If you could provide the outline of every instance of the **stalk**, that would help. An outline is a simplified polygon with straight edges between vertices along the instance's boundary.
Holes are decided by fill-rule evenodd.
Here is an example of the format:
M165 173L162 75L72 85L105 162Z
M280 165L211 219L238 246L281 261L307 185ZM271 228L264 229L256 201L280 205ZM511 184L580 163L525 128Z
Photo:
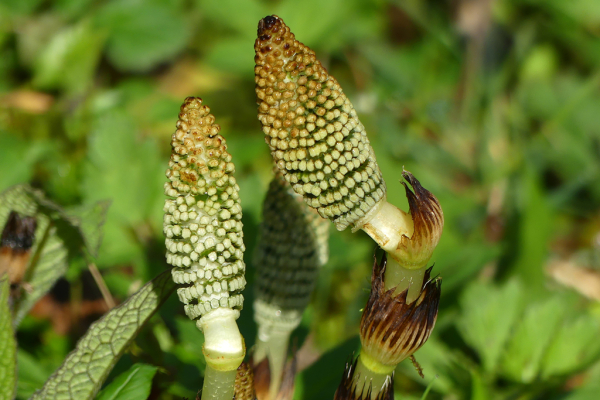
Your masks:
M236 374L245 354L244 342L236 322L243 303L242 291L245 286L243 254L244 248L238 186L233 175L235 169L223 137L219 134L220 130L208 107L204 106L201 99L190 97L182 104L176 131L172 137L172 152L167 175L169 182L165 184L165 193L168 197L165 203L164 232L166 236L167 262L173 265L172 276L175 283L179 285L177 293L186 313L204 333L205 339L203 350L207 364L202 399L232 399Z
M284 369L287 360L289 339L292 332L300 323L303 312L309 302L318 275L319 267L327 261L328 255L327 241L328 237L327 222L323 220L303 203L301 197L294 193L289 185L280 174L276 174L270 184L263 206L263 217L254 262L257 271L256 286L256 299L254 303L254 318L258 326L257 342L254 350L253 361L256 366L267 357L270 371L269 391L256 390L260 398L276 399L281 387Z
M412 303L419 295L421 291L421 285L423 281L426 270L426 268L412 269L405 268L392 258L389 258L384 280L385 290L394 289L394 294L400 294L402 291L407 290L407 303Z
M363 350L352 371L361 376L348 389L343 382L338 392L355 399L360 387L360 396L375 398L397 364L418 349L428 338L436 318L440 284L429 280L428 262L441 236L444 221L441 207L435 196L421 186L409 171L402 172L410 209L408 213L387 202L385 183L365 131L352 105L335 78L328 73L311 49L299 41L282 20L274 14L259 21L255 51L255 78L259 118L276 167L299 195L324 218L329 218L339 231L351 226L353 231L363 229L386 253L382 266L374 266L371 296L361 322L361 339ZM367 379L373 387L367 396L358 380ZM389 342L390 336L400 340L400 348ZM416 321L405 320L411 315Z
M202 394L202 400L232 400L234 393L234 387L237 369L229 371L220 371L215 369L209 365L207 365L205 372Z
M353 386L358 387L371 387L371 398L376 398L385 386L386 382L391 380L393 373L393 368L382 366L368 356L363 352L361 352L358 358L355 369Z

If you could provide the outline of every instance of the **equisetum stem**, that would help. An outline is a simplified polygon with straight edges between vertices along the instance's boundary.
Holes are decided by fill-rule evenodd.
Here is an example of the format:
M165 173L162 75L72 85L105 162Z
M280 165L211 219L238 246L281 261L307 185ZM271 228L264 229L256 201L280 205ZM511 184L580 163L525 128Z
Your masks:
M205 372L202 394L202 400L232 400L234 393L234 388L237 369L226 371L220 371L213 368L209 365L207 365Z
M286 362L289 339L291 332L277 331L272 333L269 348L269 361L271 374L271 378L269 392L269 399L275 399L280 389L283 371Z
M384 279L384 285L385 291L395 287L396 289L394 293L397 295L406 289L408 289L406 304L410 304L419 297L421 290L424 276L427 268L425 267L417 269L408 269L403 267L393 258L389 257L387 260L387 264Z
M411 215L384 200L383 200L360 221L355 225L359 229L363 229L384 250L389 254L391 258L397 258L396 253L399 244L404 236L411 238L414 231L414 225Z
M262 361L265 357L268 357L270 374L269 399L275 399L280 388L282 379L283 370L286 362L289 340L292 330L286 329L274 329L270 325L268 333L262 325L259 330L254 352L254 363L257 364Z
M371 394L372 399L376 398L379 393L388 379L391 379L391 375L395 367L384 366L371 358L362 351L361 351L356 365L356 369L354 372L354 386L360 389L356 392L359 392L363 384L365 385L364 393L365 393L370 384L372 389Z
M231 400L233 396L236 372L244 357L245 353L244 341L237 325L236 320L239 315L239 311L225 308L218 308L202 316L196 325L204 332L205 340L203 351L207 364L202 395L202 400Z

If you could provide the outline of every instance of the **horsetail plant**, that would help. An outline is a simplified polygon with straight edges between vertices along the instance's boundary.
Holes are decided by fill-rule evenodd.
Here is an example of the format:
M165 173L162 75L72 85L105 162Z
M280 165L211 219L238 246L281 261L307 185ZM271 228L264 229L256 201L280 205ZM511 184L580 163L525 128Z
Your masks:
M289 185L278 172L270 183L263 206L263 218L254 263L257 271L256 288L256 298L254 302L254 318L258 326L257 342L255 347L253 361L256 366L267 357L270 371L270 380L269 399L275 399L279 389L288 352L288 345L290 334L300 323L304 310L308 304L318 276L319 267L326 263L328 256L328 223L303 203L302 198L293 192Z
M443 214L438 200L407 171L402 174L412 189L404 182L410 208L409 214L387 202L385 183L365 131L352 105L335 79L324 68L311 49L301 43L278 16L267 16L259 22L255 50L255 78L258 107L258 115L275 164L296 193L302 195L306 203L317 210L320 215L333 221L339 231L351 226L354 231L362 228L386 253L385 267L373 269L383 276L374 280L378 285L371 294L371 309L375 312L386 307L381 292L395 299L388 305L399 313L370 315L367 308L362 320L370 329L388 334L361 336L363 349L353 370L353 387L347 394L355 393L362 398L377 398L381 390L388 386L393 370L402 357L387 357L386 352L392 347L407 349L406 358L426 341L436 319L440 285L434 285L438 290L423 291L429 284L426 266L439 240L443 226ZM423 301L433 301L429 315L434 316L432 324L409 321L399 325L390 315L400 315L408 309L415 310L415 318L422 318ZM394 330L393 343L389 342L389 329ZM367 390L362 390L360 381L369 383Z
M220 128L207 106L203 105L200 98L188 97L181 107L176 131L172 136L172 152L167 173L169 180L165 185L166 200L164 210L164 232L166 236L167 262L173 266L172 273L173 281L179 285L177 293L188 317L196 322L197 327L204 332L205 340L203 351L207 364L203 388L202 399L232 400L236 373L245 355L245 344L236 322L243 303L242 291L245 285L243 254L242 212L238 194L239 188L233 175L235 169L224 138L219 134Z

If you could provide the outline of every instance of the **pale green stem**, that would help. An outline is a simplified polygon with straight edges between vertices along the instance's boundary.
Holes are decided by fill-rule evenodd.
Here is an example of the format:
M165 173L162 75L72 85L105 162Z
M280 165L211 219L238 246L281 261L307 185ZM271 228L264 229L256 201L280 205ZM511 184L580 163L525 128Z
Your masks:
M240 311L223 308L219 308L206 314L197 321L197 326L203 331L205 339L203 351L207 365L206 369L202 395L202 400L232 400L234 392L235 378L237 373L237 369L243 360L245 353L245 345L236 322Z
M354 385L359 388L358 393L363 384L368 388L370 383L372 389L371 398L376 398L379 393L388 379L391 379L391 374L393 369L375 371L367 366L366 364L370 364L367 359L369 358L361 350L358 360L355 371L353 375Z
M266 340L260 338L262 337L258 336L257 336L253 351L253 361L255 365L259 364L262 360L266 358L268 353L268 348L269 344L268 339Z
M384 280L384 288L387 290L396 287L395 294L398 294L408 288L407 298L406 303L409 304L416 300L420 294L425 272L427 268L425 267L417 269L408 269L403 267L392 257L388 256Z
M291 332L287 331L276 331L272 333L269 348L269 361L271 374L271 378L269 394L269 399L275 399L280 388L282 379L283 371L287 357L289 339Z
M207 365L205 372L204 381L201 400L233 400L235 381L237 370L223 371L216 370Z
M292 330L278 330L271 327L268 332L265 332L260 326L254 352L254 361L256 365L266 357L268 356L270 373L270 380L269 399L275 399L281 385L283 371L287 357L288 351L289 338L291 334Z
M414 230L414 225L411 215L384 200L377 205L364 217L355 225L355 229L362 229L384 250L392 255L398 251L399 245L404 237L412 237Z

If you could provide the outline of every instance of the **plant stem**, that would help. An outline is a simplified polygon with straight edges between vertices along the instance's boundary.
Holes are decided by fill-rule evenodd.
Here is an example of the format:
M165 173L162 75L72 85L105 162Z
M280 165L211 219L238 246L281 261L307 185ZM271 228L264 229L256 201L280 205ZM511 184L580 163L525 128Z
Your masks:
M293 329L298 325L295 324L291 327L279 327L280 329L271 325L266 326L264 325L259 325L259 329L257 337L257 341L254 352L254 363L258 365L265 357L269 358L270 381L269 398L274 400L280 388L284 368L288 352L289 338Z
M198 320L197 325L204 333L205 339L203 350L207 365L206 369L202 395L202 400L229 400L233 398L235 379L237 369L243 360L245 353L244 341L235 319L239 316L239 311L225 308L218 308L206 314Z
M385 366L372 359L363 351L360 352L353 377L354 381L354 386L358 388L357 392L360 392L361 385L365 385L364 394L366 390L370 384L372 389L371 394L371 399L376 398L379 393L382 389L384 385L391 377L394 367Z
M104 280L95 263L92 262L88 264L88 268L100 291L103 298L109 309L114 308L116 304Z
M390 255L390 258L396 258L395 253L403 236L411 238L414 231L414 225L411 215L401 210L395 206L383 200L360 221L356 225L357 228L362 229L384 250Z
M226 371L220 371L213 368L209 365L207 365L205 372L202 394L202 400L232 400L234 393L234 388L237 369Z
M409 304L416 300L420 294L426 267L415 269L408 269L401 266L396 260L388 256L384 280L384 285L385 291L395 287L395 294L398 294L408 288L406 304Z

